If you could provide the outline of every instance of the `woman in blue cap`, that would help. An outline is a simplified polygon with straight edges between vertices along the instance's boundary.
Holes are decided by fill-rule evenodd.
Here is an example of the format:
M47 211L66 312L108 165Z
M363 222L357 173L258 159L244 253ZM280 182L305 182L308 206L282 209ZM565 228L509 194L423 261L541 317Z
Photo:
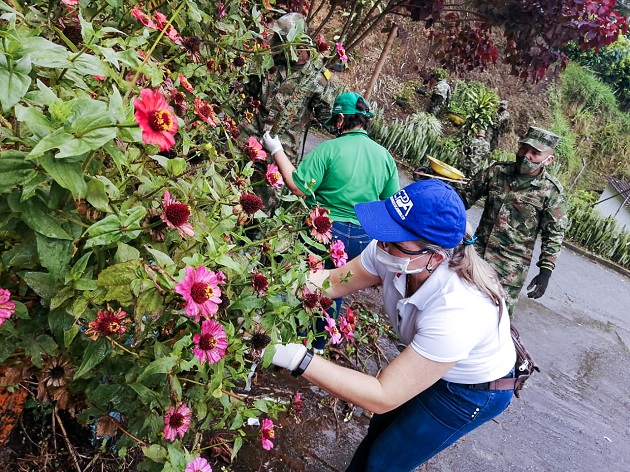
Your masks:
M511 401L514 385L513 372L516 356L501 287L494 272L475 252L471 229L467 226L464 205L454 189L439 180L431 179L411 184L386 200L356 205L357 217L369 235L375 239L362 254L340 269L318 271L309 280L315 287L323 287L327 279L330 285L326 291L329 296L342 296L382 282L385 309L398 336L407 347L376 377L337 365L309 351L301 344L276 345L272 363L303 377L338 397L374 412L367 435L357 449L347 471L411 471L467 433L501 413Z
M308 154L296 169L285 153L278 137L271 137L268 131L263 137L263 144L275 160L286 184L292 193L299 196L308 195L307 203L311 205L318 204L330 212L333 239L342 241L349 259L356 258L371 240L356 217L355 204L388 198L400 189L396 164L390 153L385 148L368 137L367 130L370 125L373 114L364 98L356 92L344 92L335 99L331 115L324 125L333 126L341 135L337 138L323 142ZM319 336L312 345L321 351L326 345L326 336ZM317 326L318 333L324 332L325 322L321 319ZM337 314L341 306L341 298L336 301ZM327 260L326 268L333 268L331 261Z

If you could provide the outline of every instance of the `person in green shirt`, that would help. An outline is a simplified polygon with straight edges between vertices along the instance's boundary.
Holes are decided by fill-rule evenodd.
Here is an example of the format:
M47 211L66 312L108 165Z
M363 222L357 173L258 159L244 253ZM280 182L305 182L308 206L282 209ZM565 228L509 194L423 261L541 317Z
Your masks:
M279 139L268 132L263 135L263 146L273 156L285 183L292 193L298 196L306 195L308 203L314 206L318 204L330 212L333 239L343 242L349 260L359 255L371 240L358 221L354 208L358 203L387 199L399 190L399 182L396 164L390 153L383 147L368 137L367 131L373 115L366 101L359 93L345 92L338 96L333 105L331 117L324 124L328 126L332 125L340 134L337 138L323 142L309 153L296 169L287 156ZM314 349L323 349L327 340L323 337L314 343ZM333 268L332 261L327 260L327 268ZM338 312L341 305L341 298L336 303Z

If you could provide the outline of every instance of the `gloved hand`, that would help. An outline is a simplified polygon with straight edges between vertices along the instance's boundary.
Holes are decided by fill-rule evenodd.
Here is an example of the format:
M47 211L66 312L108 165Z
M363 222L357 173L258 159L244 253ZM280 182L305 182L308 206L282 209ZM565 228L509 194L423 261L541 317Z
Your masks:
M274 346L276 350L272 360L272 364L290 370L288 371L293 371L298 368L300 364L306 355L307 351L306 347L302 344L294 343L290 343L285 345L281 344L275 344Z
M263 146L272 156L279 151L283 151L283 147L277 135L275 137L271 137L268 131L264 133L262 142Z
M527 290L533 290L530 292L528 292L528 297L536 299L543 296L547 288L552 272L550 269L545 268L541 268L539 274L533 278L529 285L527 286Z

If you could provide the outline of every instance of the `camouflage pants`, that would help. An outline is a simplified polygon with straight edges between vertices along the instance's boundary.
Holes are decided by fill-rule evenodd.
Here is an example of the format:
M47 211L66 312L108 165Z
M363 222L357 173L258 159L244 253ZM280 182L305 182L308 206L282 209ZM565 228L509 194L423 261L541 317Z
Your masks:
M515 308L519 300L522 286L515 286L503 285L503 287L505 294L506 303L508 310L509 315L512 320L514 314Z

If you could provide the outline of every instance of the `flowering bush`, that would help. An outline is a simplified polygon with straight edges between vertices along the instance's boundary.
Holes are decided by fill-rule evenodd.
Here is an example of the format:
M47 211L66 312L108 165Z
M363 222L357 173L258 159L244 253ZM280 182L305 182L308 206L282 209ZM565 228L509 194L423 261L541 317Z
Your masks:
M318 293L313 304L300 288L313 264L322 264L312 253L327 254L331 224L325 209L314 209L310 216L302 200L284 195L285 204L269 218L256 187L271 186L280 196L282 181L274 165L265 174L255 170L255 161L267 159L258 141L238 142L238 123L252 115L251 102L243 98L243 83L274 65L265 42L267 2L166 2L156 11L128 2L67 1L1 1L0 29L0 150L0 361L15 384L32 385L25 379L36 379L38 401L69 412L83 422L112 427L118 432L117 446L121 455L131 446L141 446L146 457L142 470L212 470L200 453L209 448L204 431L236 455L246 435L262 439L262 449L272 448L273 421L282 404L242 393L253 364L269 365L273 352L265 348L270 342L295 340L332 301ZM343 260L341 248L335 248L334 258ZM262 429L250 430L259 418Z

